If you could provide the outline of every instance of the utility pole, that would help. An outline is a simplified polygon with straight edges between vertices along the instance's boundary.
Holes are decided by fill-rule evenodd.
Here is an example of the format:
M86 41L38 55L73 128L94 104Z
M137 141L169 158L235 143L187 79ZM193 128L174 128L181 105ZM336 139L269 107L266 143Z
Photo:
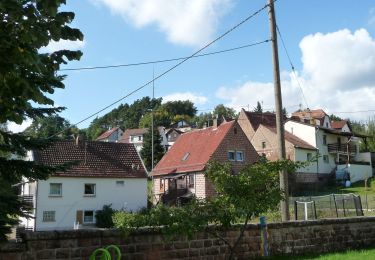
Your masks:
M151 116L151 120L152 140L152 155L151 169L153 172L154 166L154 106L152 107ZM152 102L154 102L154 81L155 77L154 68L153 66L153 73L152 90Z
M276 126L277 130L278 150L278 155L280 160L286 159L286 157L283 119L282 108L282 99L280 77L279 67L278 52L277 36L276 31L276 23L274 5L274 0L268 0L269 5L269 13L270 27L272 46L273 69L274 81L275 100L276 114ZM284 191L285 195L285 199L281 201L281 211L282 221L287 221L290 219L289 210L289 204L288 175L286 170L282 170L279 175L280 181L280 189Z

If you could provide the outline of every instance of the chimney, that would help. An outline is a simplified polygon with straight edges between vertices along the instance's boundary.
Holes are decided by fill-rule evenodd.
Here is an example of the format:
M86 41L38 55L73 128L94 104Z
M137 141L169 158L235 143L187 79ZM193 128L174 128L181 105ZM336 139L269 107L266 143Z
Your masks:
M213 117L213 127L216 128L218 127L218 120L216 116L214 119Z
M79 133L75 139L75 142L76 146L79 146L79 142L81 141L81 135L80 137Z

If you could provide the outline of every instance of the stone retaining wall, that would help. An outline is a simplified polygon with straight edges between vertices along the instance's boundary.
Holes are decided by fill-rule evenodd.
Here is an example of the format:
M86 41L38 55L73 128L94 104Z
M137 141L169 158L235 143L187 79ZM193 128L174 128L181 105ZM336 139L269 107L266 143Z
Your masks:
M123 259L227 259L229 250L223 242L205 233L199 233L190 241L185 238L180 238L173 241L164 241L160 231L142 230L135 234L126 238L117 230L78 230L71 231L31 232L26 234L23 243L13 244L9 243L0 246L0 260L49 259L87 259L96 248L113 244L119 246L123 254ZM297 221L285 223L268 223L269 245L271 255L297 255L309 253L320 253L370 247L375 248L375 217L356 217L358 218L330 219L311 221ZM260 232L260 225L249 225L237 252L240 259L258 258L262 256ZM233 241L239 233L234 229L223 234Z

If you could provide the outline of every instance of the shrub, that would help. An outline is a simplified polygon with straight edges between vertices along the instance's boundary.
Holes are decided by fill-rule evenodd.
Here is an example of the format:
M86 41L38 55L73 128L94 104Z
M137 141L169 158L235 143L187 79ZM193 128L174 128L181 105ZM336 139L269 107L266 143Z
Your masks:
M110 228L114 227L114 224L112 218L115 212L115 210L111 208L112 203L108 205L104 205L102 209L103 210L100 210L96 211L95 218L96 216L96 226L100 228Z

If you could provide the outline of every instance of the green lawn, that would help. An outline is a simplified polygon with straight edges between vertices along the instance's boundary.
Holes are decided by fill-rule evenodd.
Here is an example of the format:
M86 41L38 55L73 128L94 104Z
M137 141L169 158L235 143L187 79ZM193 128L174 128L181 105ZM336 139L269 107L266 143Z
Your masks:
M331 253L322 255L312 256L299 256L301 257L294 256L272 257L271 257L267 259L276 260L299 260L297 259L306 260L310 259L325 260L354 260L365 259L363 260L370 259L375 259L375 249L369 249L369 250L347 251L348 252L336 253Z

